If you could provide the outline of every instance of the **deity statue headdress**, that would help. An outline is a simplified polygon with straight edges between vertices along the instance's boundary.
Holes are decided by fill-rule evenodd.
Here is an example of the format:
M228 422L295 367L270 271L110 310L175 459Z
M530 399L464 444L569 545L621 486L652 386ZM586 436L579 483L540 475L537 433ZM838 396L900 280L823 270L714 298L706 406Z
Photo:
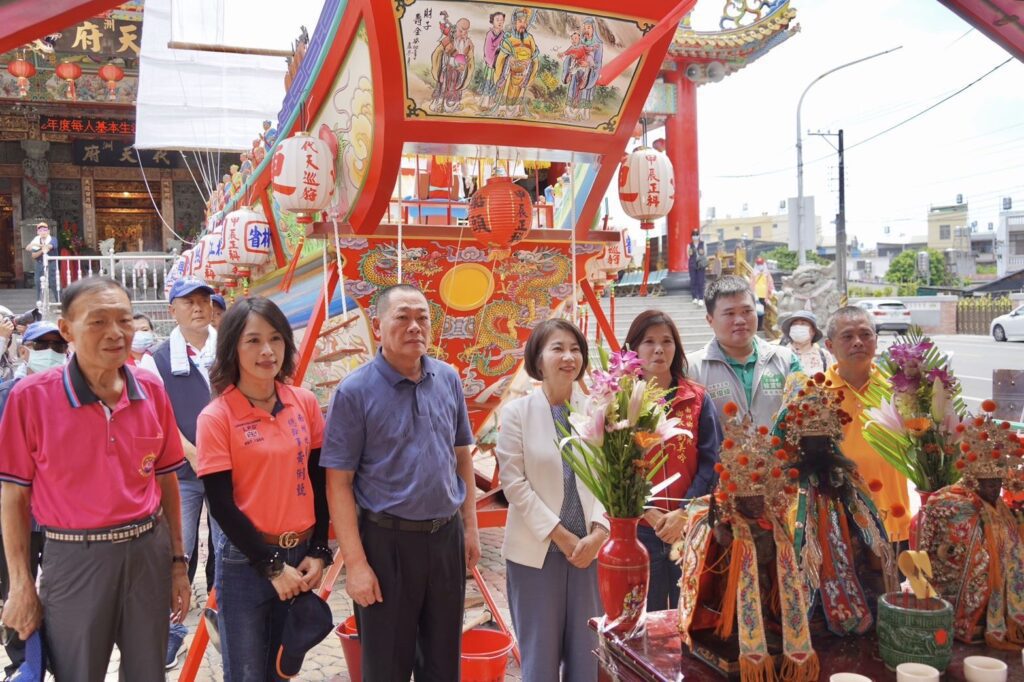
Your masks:
M1017 434L1012 431L1010 422L994 419L992 414L997 407L993 400L984 400L981 407L985 414L966 418L955 430L961 435L959 456L954 466L962 473L961 485L976 491L979 479L997 478L1003 481L1003 486L1013 492L1024 490L1024 480L1019 474L1024 448Z

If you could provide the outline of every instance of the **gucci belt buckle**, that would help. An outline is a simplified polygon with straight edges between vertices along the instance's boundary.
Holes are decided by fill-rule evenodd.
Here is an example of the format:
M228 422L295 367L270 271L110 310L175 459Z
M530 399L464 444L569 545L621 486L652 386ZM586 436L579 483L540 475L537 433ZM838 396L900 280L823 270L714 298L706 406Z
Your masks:
M278 539L278 543L282 548L289 549L295 548L299 543L299 534L295 531L287 531L280 534Z

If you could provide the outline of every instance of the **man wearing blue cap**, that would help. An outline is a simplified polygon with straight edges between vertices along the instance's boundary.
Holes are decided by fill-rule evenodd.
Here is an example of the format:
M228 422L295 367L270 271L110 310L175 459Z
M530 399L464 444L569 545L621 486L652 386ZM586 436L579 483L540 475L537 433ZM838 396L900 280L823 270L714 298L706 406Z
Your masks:
M157 347L150 358L144 358L139 365L158 374L171 401L187 462L185 466L177 471L181 498L183 539L185 550L190 559L189 580L194 579L196 564L192 559L197 552L198 527L204 501L204 488L196 473L196 432L198 415L210 401L209 370L215 357L216 331L211 325L213 288L202 280L190 277L177 280L172 286L168 295L170 313L177 324L166 341ZM171 627L166 664L169 669L175 667L182 642L189 631L182 624Z
M41 321L32 323L26 328L18 354L22 362L16 371L14 378L0 384L0 417L1 419L9 395L14 386L24 377L56 367L61 367L66 363L68 344L55 324ZM33 519L29 550L29 569L31 575L36 576L41 559L44 540L42 530ZM25 650L26 642L14 635L4 647L11 663L4 669L7 677L13 675L25 659ZM10 587L10 578L2 543L0 543L0 598L7 600Z
M212 312L211 326L215 329L219 329L220 320L226 311L227 305L223 296L219 294L215 294L211 296Z

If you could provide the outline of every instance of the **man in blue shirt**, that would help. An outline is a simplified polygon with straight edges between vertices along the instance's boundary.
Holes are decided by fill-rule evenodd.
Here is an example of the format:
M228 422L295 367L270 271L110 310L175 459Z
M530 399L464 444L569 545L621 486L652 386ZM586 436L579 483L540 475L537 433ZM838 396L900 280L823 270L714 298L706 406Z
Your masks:
M480 554L475 507L471 428L461 382L453 367L426 356L430 341L430 316L427 298L414 286L397 285L380 292L371 325L382 346L374 360L354 372L339 387L331 401L320 460L326 471L331 515L346 563L346 590L354 601L363 654L362 676L365 682L408 680L414 671L417 682L448 682L459 679L461 634L466 570L474 568Z

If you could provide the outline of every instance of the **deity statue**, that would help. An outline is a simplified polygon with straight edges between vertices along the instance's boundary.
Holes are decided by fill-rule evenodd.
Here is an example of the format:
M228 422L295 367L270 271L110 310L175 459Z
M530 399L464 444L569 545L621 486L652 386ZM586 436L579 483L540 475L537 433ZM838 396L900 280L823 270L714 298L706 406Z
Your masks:
M230 193L233 199L241 190L244 183L244 179L239 166L235 164L230 165L231 187Z
M276 129L273 126L271 120L264 120L262 123L263 133L260 135L263 142L264 150L268 152L274 145L276 141L278 133Z
M688 508L688 520L679 552L682 574L679 604L679 627L683 643L692 653L728 675L738 671L742 682L783 680L799 682L817 681L820 671L819 660L812 647L807 617L809 596L786 521L796 490L795 479L799 477L789 451L782 447L782 438L770 434L766 426L754 426L748 416L738 418L736 404L729 403L720 463L715 467L720 476L717 493L693 501ZM776 670L776 658L781 660L780 671Z
M857 471L855 463L843 455L840 449L844 426L851 418L841 407L844 396L842 391L833 391L822 372L810 378L800 372L788 377L786 388L787 399L777 419L776 427L796 461L799 472L799 491L794 530L794 543L805 579L812 594L812 626L823 617L825 628L839 636L866 634L873 628L878 599L882 594L899 590L894 554L881 517L871 499L868 487Z
M941 489L929 497L919 516L918 542L920 549L927 551L932 562L934 587L954 606L954 637L965 642L983 641L988 647L1017 651L1024 643L1024 542L1018 521L1007 502L1000 497L1000 490L1005 487L1011 500L1024 489L1024 477L1020 476L1021 458L1024 453L1021 442L1010 430L1010 424L987 416L969 417L960 427L962 437L959 457L955 466L963 473L960 482ZM982 407L995 409L993 401L984 401Z

